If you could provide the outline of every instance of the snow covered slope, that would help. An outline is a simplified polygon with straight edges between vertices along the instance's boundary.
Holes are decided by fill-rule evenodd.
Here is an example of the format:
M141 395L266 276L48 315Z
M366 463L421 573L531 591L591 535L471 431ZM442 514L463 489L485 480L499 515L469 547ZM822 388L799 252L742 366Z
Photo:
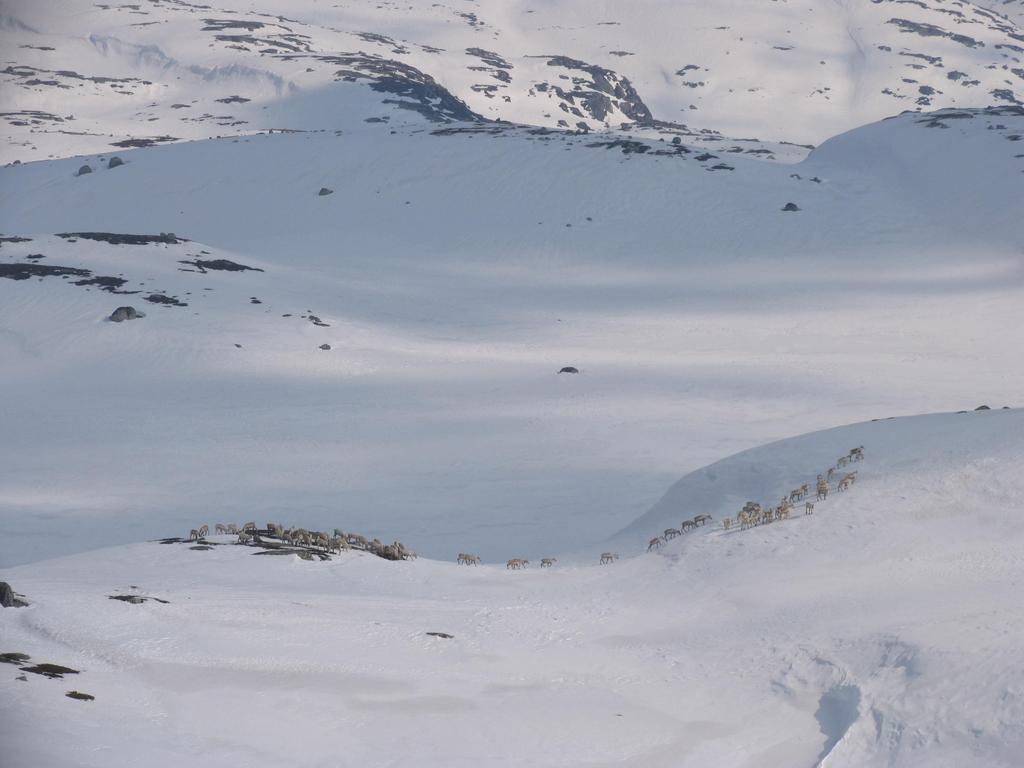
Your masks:
M330 131L352 120L495 120L576 130L618 130L717 143L724 137L762 140L751 146L783 160L806 151L778 143L816 144L837 133L903 111L1024 103L1024 33L1015 4L992 11L964 0L815 0L711 2L704 0L648 0L633 2L468 0L407 2L288 0L216 0L210 4L160 0L139 4L95 3L90 0L6 0L0 16L0 41L6 56L0 83L7 132L0 161L61 157L147 144L281 129ZM348 82L360 83L370 98L354 102L338 92Z
M837 454L862 443L867 453L854 488L818 505L816 513L739 532L706 526L649 555L632 545L613 566L563 559L551 569L464 568L427 560L395 563L347 552L324 563L255 555L245 546L218 546L197 552L182 544L141 543L1 571L0 578L31 599L31 607L0 610L0 653L28 654L20 664L0 664L0 736L7 768L223 765L272 766L631 766L651 768L799 766L909 766L934 768L1016 766L1024 744L1024 671L1019 663L1024 614L1018 591L1023 578L1024 411L1017 409L884 420L799 437L724 460L685 480L641 527L662 525L667 501L735 497L768 492L832 464ZM57 681L26 670L42 662L78 670ZM164 600L134 603L108 599L113 595ZM92 702L65 698L70 690L95 696Z
M431 131L360 124L342 133L263 136L155 147L120 153L121 167L94 156L0 169L0 232L30 240L0 242L0 265L13 279L0 279L0 396L4 425L0 513L12 523L0 543L0 563L7 564L190 529L197 519L274 520L359 530L444 559L465 548L493 559L511 547L529 556L599 542L650 507L678 476L731 453L803 430L885 416L1019 403L1023 373L1021 239L1024 117L1004 110L905 115L834 138L796 167L762 163L735 153L709 157L662 142L619 143L509 127ZM177 234L142 246L56 235L77 232ZM103 319L123 303L149 311L143 320L113 325ZM197 262L227 260L247 270L201 269ZM63 266L89 273L43 275ZM579 375L557 374L567 364L583 369Z
M1024 24L1024 0L982 0L976 4L997 13L1013 21L1019 26Z

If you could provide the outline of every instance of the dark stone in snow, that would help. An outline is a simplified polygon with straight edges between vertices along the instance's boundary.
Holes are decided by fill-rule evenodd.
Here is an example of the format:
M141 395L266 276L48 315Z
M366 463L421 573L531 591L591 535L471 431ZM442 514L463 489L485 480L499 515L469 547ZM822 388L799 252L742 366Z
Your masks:
M77 170L76 176L80 176L92 173L92 168L88 165L83 165Z
M986 405L981 405L974 409L976 411L981 411L990 410L990 407Z
M328 195L333 194L333 190L322 186L318 193L319 196L324 196Z
M446 639L454 639L454 636L450 634L442 632L426 632L425 635Z
M108 169L115 168L124 165L124 161L120 158L116 156L110 158L108 162Z
M8 608L13 607L24 607L28 604L18 599L10 586L7 582L0 582L0 607Z
M567 366L560 369L559 374L565 373L574 374L580 373L576 367L571 366Z
M193 260L180 260L179 263L197 267L200 272L204 273L208 270L219 271L264 271L263 269L252 267L231 261L227 259L219 259L203 260L198 258Z
M789 202L782 209L782 211L787 212L795 212L801 210L795 203Z
M319 349L322 350L327 351L331 350L331 345L326 343L319 345Z
M133 306L123 306L118 308L109 316L109 320L113 322L121 322L126 320L137 319L145 316L145 313L139 313Z

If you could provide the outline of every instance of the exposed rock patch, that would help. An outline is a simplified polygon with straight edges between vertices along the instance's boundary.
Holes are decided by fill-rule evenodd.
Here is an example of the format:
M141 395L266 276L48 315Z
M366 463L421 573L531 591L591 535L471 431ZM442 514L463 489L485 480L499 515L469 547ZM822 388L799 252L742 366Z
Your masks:
M160 243L165 244L177 244L188 241L183 238L179 238L172 233L161 233L157 235L145 235L99 232L69 232L67 233L58 233L57 236L67 240L82 239L105 242L116 245L144 245Z
M139 313L133 306L124 306L116 308L108 319L112 322L120 323L126 320L137 319L145 316L144 313Z

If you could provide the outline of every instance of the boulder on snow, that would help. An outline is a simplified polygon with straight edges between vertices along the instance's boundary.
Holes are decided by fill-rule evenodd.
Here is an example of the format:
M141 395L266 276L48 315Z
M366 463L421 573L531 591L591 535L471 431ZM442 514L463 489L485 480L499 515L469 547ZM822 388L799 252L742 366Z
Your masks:
M109 320L113 322L121 322L125 320L136 319L145 317L145 314L137 311L133 306L123 306L115 309L113 313L109 316Z
M115 156L110 158L108 162L108 169L116 168L124 164L124 162L120 157Z
M331 350L331 345L326 343L319 345L319 349L322 350L327 351Z
M800 208L796 204L792 202L788 202L782 209L782 211L787 212L793 212L800 211Z
M578 374L579 372L578 368L571 366L567 366L560 369L559 374L565 373L572 374Z
M24 607L28 604L17 598L10 585L6 582L0 582L0 607L6 608L13 607Z
M88 165L83 165L77 170L76 176L80 176L92 173L92 168Z
M986 405L981 405L974 409L976 411L983 411L990 410L990 407Z
M333 190L322 186L318 193L319 196L324 196L328 195L333 194Z

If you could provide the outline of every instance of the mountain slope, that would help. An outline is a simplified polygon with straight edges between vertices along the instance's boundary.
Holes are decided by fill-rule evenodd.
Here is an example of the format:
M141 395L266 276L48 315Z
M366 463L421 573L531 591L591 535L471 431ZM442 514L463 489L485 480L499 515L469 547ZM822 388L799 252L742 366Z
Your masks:
M160 0L142 6L91 3L86 0L13 0L5 5L0 40L10 56L0 77L8 135L0 159L9 161L100 152L109 148L273 130L333 130L355 121L498 120L572 130L619 130L717 145L724 138L761 140L752 146L780 158L797 159L807 150L779 143L816 144L835 134L904 110L1020 104L1024 101L1024 33L1014 20L961 0L926 0L861 3L809 0L774 3L746 0L725 6L696 0L654 0L626 5L560 0L536 5L528 0L403 4L362 1L340 5L310 0L280 4L219 0L212 5ZM345 82L361 83L369 97L357 105L335 94Z
M362 765L615 765L675 768L698 766L1015 766L1024 742L1024 679L1020 666L1022 547L1024 412L1019 409L880 421L796 438L721 462L700 474L742 479L752 461L768 476L832 463L838 446L866 445L856 486L820 505L814 514L738 532L705 527L671 543L657 556L624 549L615 565L561 562L550 569L467 568L426 560L392 563L351 551L324 562L259 556L239 545L192 552L186 544L143 543L0 571L33 605L0 611L4 651L29 654L27 663L0 668L0 732L8 766L135 766L143 754L148 765L320 765L338 761ZM79 670L63 680L46 679L22 669L46 661ZM71 686L96 698L80 703L63 697ZM134 605L108 596L163 599ZM33 737L43 723L49 738Z
M240 523L255 517L358 530L443 558L466 549L493 559L511 549L531 557L599 542L650 507L674 478L726 455L804 429L933 409L1015 405L1021 376L1019 225L1022 195L1021 115L1005 110L908 115L837 136L796 167L762 163L737 153L710 157L662 142L609 144L596 137L538 133L511 127L430 131L361 125L341 134L268 135L120 152L124 165L111 169L96 156L0 169L0 231L32 240L0 242L0 264L90 270L90 274L0 280L0 349L8 374L0 382L5 428L0 512L16 523L0 544L0 562L14 563L117 541L128 542L190 528L211 510ZM189 241L124 246L54 233L172 233ZM148 311L143 320L113 325L103 319L123 303ZM194 262L222 260L264 271L200 271ZM113 295L97 277L127 281ZM83 161L96 170L75 177Z

